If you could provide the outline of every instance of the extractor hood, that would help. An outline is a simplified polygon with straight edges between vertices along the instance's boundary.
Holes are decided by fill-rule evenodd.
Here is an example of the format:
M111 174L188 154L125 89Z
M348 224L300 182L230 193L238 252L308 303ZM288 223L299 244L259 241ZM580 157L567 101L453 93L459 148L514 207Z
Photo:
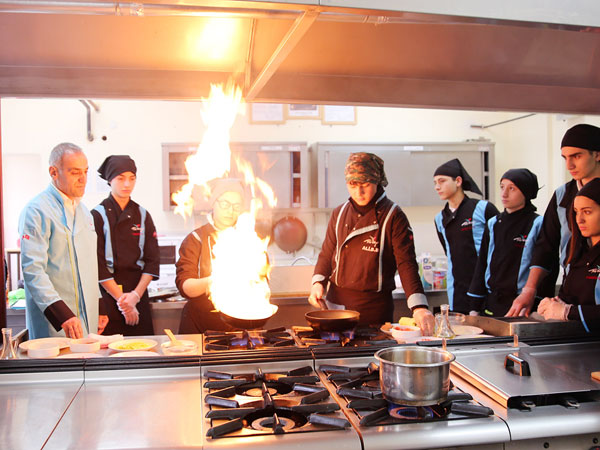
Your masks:
M370 105L600 114L600 29L593 20L566 14L578 5L577 0L559 8L560 2L505 2L522 8L522 21L517 7L496 15L476 9L469 15L468 5L482 3L456 0L456 15L446 9L417 9L413 5L441 3L394 0L301 0L277 3L260 1L187 1L153 0L149 3L93 1L0 1L0 96L157 99L197 99L208 95L210 84L234 79L243 87L246 100L260 102ZM528 5L541 3L557 9L554 16L546 10L538 22Z

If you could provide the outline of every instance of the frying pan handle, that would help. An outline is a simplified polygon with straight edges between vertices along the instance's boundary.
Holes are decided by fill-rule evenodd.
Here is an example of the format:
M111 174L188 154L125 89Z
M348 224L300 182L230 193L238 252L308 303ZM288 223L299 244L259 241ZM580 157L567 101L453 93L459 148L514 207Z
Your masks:
M505 369L520 376L531 376L530 368L528 362L514 354L511 353L506 356L504 364ZM517 370L515 366L519 366Z

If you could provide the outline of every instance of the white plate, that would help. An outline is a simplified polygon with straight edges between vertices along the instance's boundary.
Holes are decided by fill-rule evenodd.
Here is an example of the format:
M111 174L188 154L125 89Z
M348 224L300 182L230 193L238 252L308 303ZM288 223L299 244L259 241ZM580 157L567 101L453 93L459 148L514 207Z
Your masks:
M93 358L97 358L102 357L101 355L94 353L70 353L62 355L61 355L56 358L65 359L78 359Z
M151 351L122 351L122 352L111 354L110 357L152 357L159 356L159 354L155 352Z
M455 333L457 336L468 335L476 335L481 334L483 333L483 329L475 326L467 325L451 325L452 329Z
M47 338L43 338L30 340L23 342L19 343L19 348L23 351L27 351L32 343L43 343L47 342L49 343L53 343L59 346L59 349L63 349L69 347L71 339L64 337L49 337Z
M119 341L113 342L108 345L109 348L115 351L122 352L143 351L147 351L152 349L158 345L157 341L150 339L141 339L133 338L131 339L126 339ZM125 346L134 346L134 348L122 348ZM139 348L136 344L144 347Z

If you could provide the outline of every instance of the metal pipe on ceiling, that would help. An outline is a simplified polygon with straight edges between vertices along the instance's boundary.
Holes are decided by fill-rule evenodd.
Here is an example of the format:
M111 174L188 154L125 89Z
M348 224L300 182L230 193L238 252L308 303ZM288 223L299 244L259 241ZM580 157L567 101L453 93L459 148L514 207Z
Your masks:
M140 17L151 16L174 16L207 17L282 19L296 19L304 10L287 10L219 7L171 4L160 4L129 2L90 2L68 1L14 1L0 0L0 13L39 14L101 15L111 16L136 16Z
M597 28L585 26L485 18L399 11L338 8L329 8L321 6L298 4L277 5L266 3L259 3L268 7L262 8L221 7L198 5L128 2L79 1L26 0L0 0L0 13L35 14L105 15L112 16L202 17L242 18L294 20L310 9L317 9L320 13L316 21L325 22L367 23L376 25L397 24L431 24L435 23L509 26L589 32L596 32Z

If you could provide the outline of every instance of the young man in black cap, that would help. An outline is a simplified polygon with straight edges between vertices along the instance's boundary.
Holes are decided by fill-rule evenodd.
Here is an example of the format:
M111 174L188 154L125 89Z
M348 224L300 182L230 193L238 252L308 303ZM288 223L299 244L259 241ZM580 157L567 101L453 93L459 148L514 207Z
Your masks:
M435 189L441 199L447 201L444 209L435 216L435 224L440 242L448 258L447 289L450 310L465 313L470 313L470 300L467 293L477 261L482 238L487 220L499 213L497 209L492 203L485 200L470 199L463 191L468 191L483 195L476 184L458 159L453 159L438 167L434 174L434 183Z
M565 134L561 143L561 154L565 161L566 167L574 179L556 189L545 212L542 227L534 249L531 267L526 284L506 315L511 316L528 315L533 307L538 287L542 281L555 285L558 274L558 264L565 266L571 232L568 222L573 200L580 189L591 180L600 176L600 128L587 124L578 124L569 129Z
M98 255L98 268L103 304L108 312L109 322L104 331L106 335L117 333L130 336L154 334L147 287L150 282L159 278L159 269L160 259L155 227L150 214L130 198L136 183L137 168L134 161L128 155L113 155L106 158L97 173L111 186L111 194L92 210L97 235Z
M525 168L507 170L502 177L500 183L501 195L504 211L498 215L488 220L481 246L478 261L468 294L473 300L470 309L491 316L504 316L511 306L514 298L524 286L529 271L533 249L542 224L542 217L535 213L536 208L530 201L537 197L538 184L536 175ZM544 286L544 294L552 296L554 292L554 286Z
M600 179L596 178L588 182L575 196L569 222L572 230L569 255L567 259L568 271L557 297L550 296L543 299L537 310L547 320L579 320L587 332L600 332L600 293L598 276L600 265Z

